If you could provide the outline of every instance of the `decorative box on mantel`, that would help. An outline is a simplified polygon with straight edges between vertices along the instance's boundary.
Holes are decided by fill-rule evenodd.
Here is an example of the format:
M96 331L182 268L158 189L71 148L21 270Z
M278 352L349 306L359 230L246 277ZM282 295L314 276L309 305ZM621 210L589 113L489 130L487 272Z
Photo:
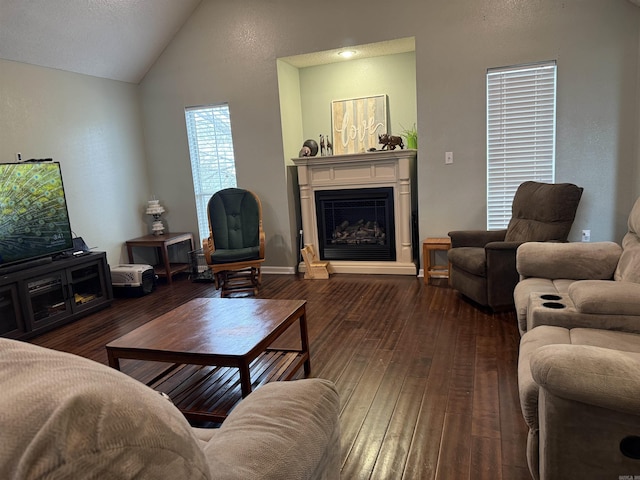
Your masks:
M414 257L413 232L417 212L416 177L416 150L402 149L342 155L306 157L292 159L298 170L298 176L304 245L312 245L320 260L329 260L333 272L340 273L394 274L417 275L417 265ZM299 269L304 272L305 264L300 263Z

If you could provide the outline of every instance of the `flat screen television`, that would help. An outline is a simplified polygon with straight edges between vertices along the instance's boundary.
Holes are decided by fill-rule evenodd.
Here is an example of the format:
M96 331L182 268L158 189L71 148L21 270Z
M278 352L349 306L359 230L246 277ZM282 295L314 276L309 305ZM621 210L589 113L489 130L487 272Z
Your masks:
M46 257L52 257L73 248L73 237L68 214L60 165L57 161L39 162L7 163L0 164L0 268L10 265Z

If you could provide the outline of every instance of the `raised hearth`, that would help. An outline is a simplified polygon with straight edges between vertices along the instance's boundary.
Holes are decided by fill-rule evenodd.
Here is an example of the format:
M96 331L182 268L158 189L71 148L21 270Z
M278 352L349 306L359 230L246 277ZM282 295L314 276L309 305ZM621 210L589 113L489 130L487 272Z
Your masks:
M333 271L339 273L401 274L417 275L414 251L413 228L417 207L415 188L415 164L417 152L413 150L394 150L342 155L294 158L293 162L297 165L304 245L312 245L322 260L330 260ZM361 207L363 211L350 218L347 210ZM384 207L381 192L388 192L388 202ZM304 263L300 263L300 270L304 272ZM339 221L334 218L322 218L337 215Z

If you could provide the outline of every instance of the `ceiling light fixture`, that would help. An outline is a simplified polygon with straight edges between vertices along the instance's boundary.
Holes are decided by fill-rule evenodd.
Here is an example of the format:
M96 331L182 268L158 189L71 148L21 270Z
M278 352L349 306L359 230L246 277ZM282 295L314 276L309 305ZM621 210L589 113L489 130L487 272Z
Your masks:
M352 50L344 50L346 51L342 51L338 52L338 55L344 58L350 58L356 54L356 51Z

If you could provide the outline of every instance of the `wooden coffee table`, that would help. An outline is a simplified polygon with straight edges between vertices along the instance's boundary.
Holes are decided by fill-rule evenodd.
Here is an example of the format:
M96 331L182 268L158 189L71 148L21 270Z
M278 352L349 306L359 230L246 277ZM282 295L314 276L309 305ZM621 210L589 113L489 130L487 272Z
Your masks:
M120 359L129 359L162 362L161 367L145 378L138 378L153 388L167 394L188 419L221 422L235 405L254 388L269 381L291 380L302 365L306 377L310 374L310 359L305 307L306 301L235 298L197 298L153 320L106 345L109 365L120 370ZM271 348L271 344L298 320L300 331L300 349Z

